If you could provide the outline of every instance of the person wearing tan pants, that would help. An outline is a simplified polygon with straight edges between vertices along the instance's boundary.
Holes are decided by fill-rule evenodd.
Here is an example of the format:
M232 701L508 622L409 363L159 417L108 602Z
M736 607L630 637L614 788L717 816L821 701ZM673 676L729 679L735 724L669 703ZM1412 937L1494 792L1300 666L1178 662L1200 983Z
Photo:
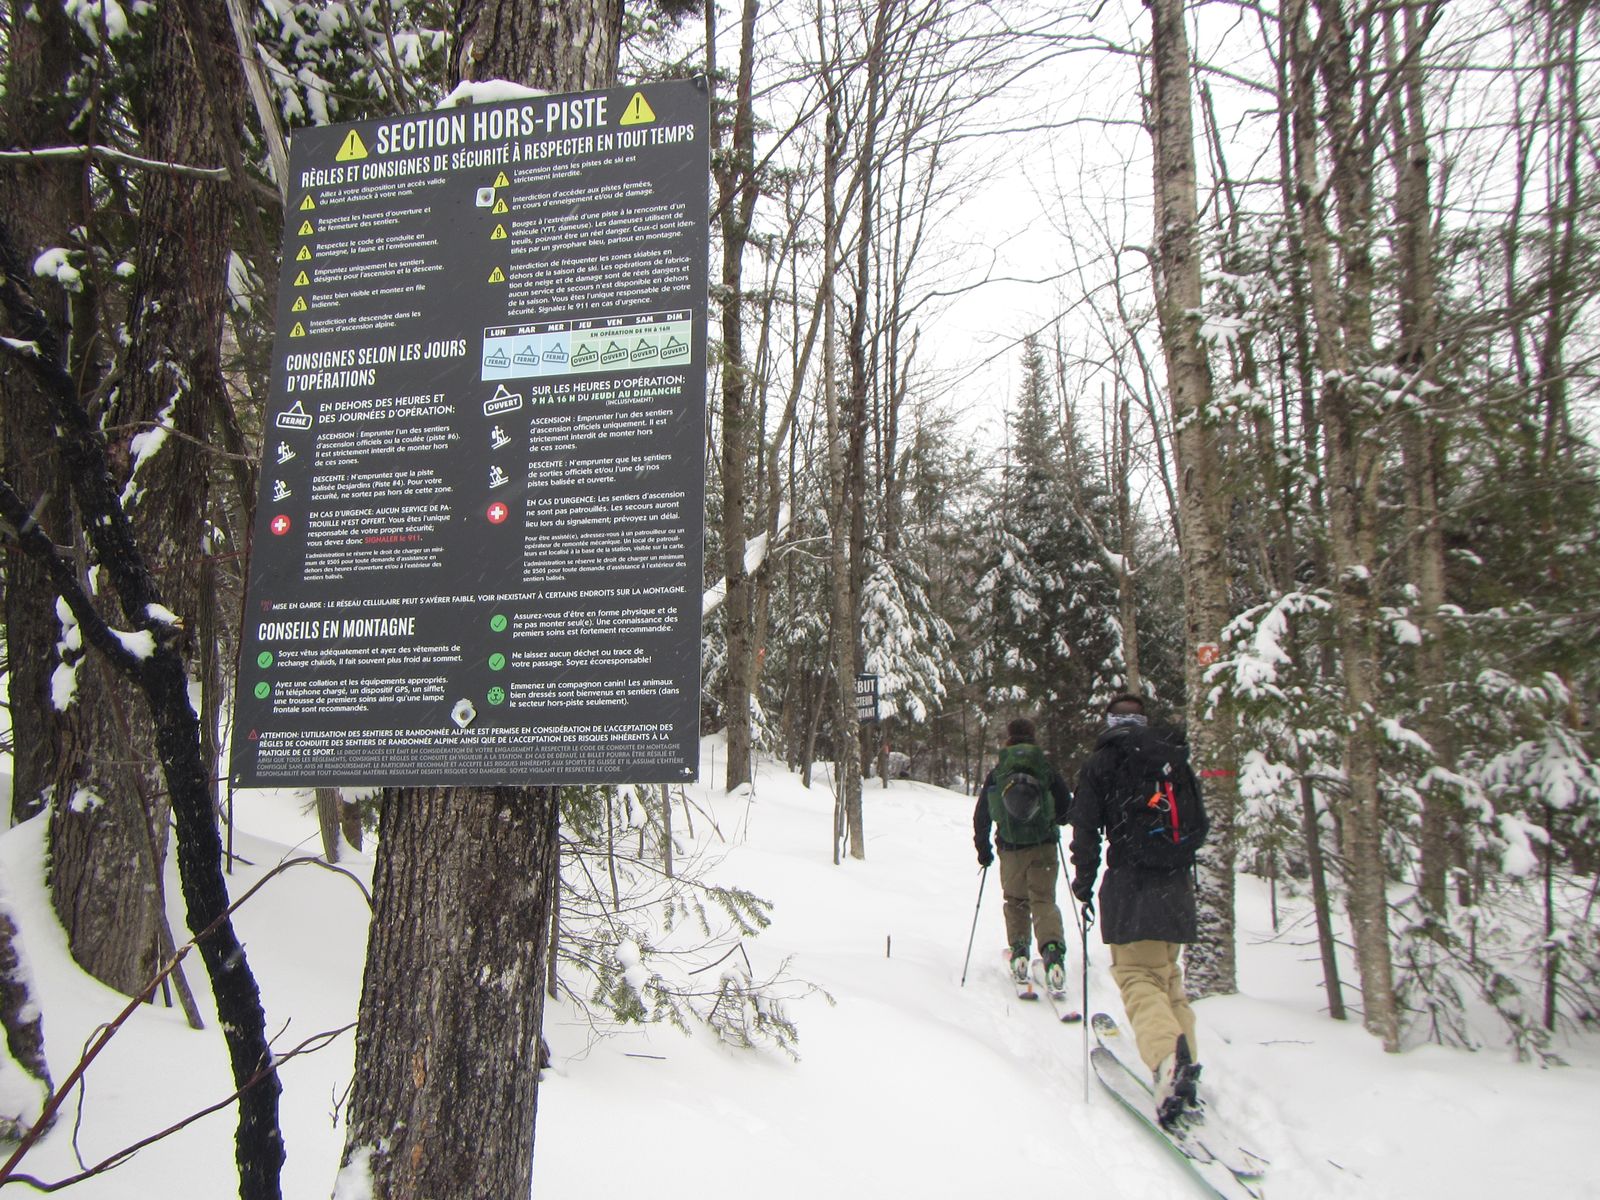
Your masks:
M1110 946L1112 965L1111 973L1121 992L1124 1008L1133 1027L1140 1056L1153 1071L1173 1051L1178 1035L1185 1035L1191 1056L1199 1057L1195 1018L1188 998L1179 961L1181 944L1154 940L1142 940Z
M1027 947L1031 934L1042 951L1051 944L1064 946L1064 923L1056 898L1058 871L1058 846L1056 841L1023 847L1002 849L999 858L1004 921L1008 945Z
M1153 1074L1157 1118L1165 1125L1199 1118L1198 1049L1195 1018L1186 992L1180 960L1181 948L1197 936L1191 848L1185 851L1190 869L1153 869L1139 839L1148 832L1138 813L1161 799L1163 793L1151 794L1141 774L1153 745L1167 773L1166 811L1177 813L1194 801L1198 825L1185 831L1185 843L1203 844L1208 825L1199 798L1199 789L1181 742L1147 729L1142 698L1127 694L1116 697L1107 708L1107 726L1079 773L1071 820L1072 894L1083 907L1086 923L1094 920L1095 884L1101 861L1102 835L1106 843L1106 869L1099 893L1102 940L1111 948L1112 968L1141 1058ZM1184 806L1173 799L1179 789L1186 798Z
M1029 976L1030 935L1037 942L1048 986L1054 995L1065 989L1066 949L1062 915L1055 896L1059 869L1059 827L1066 822L1072 798L1066 783L1037 746L1034 722L1020 717L1008 722L1006 744L979 791L974 812L974 841L980 866L992 864L998 846L1008 956L1014 980L1024 987ZM1024 773L1036 779L1040 789L1032 794L1034 806L1024 821L1008 811L1003 780Z

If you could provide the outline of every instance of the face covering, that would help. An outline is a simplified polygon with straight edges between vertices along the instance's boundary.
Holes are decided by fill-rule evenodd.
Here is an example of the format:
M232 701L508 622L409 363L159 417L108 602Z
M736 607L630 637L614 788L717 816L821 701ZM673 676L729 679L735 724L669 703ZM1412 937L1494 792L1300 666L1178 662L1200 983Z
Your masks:
M1107 726L1112 728L1127 725L1144 726L1148 723L1146 716L1141 713L1111 713L1106 716Z

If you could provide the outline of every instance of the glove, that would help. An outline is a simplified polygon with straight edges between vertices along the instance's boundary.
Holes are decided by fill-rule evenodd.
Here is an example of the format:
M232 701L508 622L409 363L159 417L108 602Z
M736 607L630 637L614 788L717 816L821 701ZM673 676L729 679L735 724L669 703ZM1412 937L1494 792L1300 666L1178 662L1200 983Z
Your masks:
M1081 905L1093 909L1093 881L1085 879L1075 880L1072 886L1072 893Z
M993 864L994 858L992 850L986 847L978 851L978 860L980 867L986 868Z

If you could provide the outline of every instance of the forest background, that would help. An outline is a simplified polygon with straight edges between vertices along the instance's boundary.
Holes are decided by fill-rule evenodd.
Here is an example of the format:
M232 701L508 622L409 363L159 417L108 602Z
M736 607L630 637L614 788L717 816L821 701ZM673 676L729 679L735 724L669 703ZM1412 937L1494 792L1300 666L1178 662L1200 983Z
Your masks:
M1042 6L921 0L730 6L582 3L35 0L6 7L0 147L4 608L15 821L47 820L50 891L79 964L131 997L183 979L158 892L171 841L239 1087L241 1195L275 1195L276 1087L259 998L229 921L216 812L266 386L285 179L283 139L301 125L423 109L497 78L559 91L703 73L715 80L703 730L725 734L724 787L748 785L753 753L834 766L836 862L869 853L863 774L890 771L970 789L1010 715L1033 716L1047 752L1071 771L1111 693L1141 689L1188 737L1215 819L1189 980L1202 995L1234 991L1233 888L1237 871L1293 880L1314 898L1330 1016L1357 1015L1385 1047L1473 1040L1471 1010L1494 1011L1517 1054L1549 1058L1557 1028L1600 1013L1596 926L1597 480L1595 453L1597 230L1596 15L1582 4L1311 0ZM667 789L417 788L364 798L319 792L328 856L377 822L379 855L347 1155L387 1181L414 1167L398 1097L466 1127L531 1125L540 1005L516 1002L571 969L599 981L622 1018L667 1011L747 1039L789 1036L749 978L712 997L630 990L617 884L593 872L618 813L649 812L669 876L673 800ZM482 1078L400 1085L418 1042L471 1047ZM12 1059L48 1090L26 994L4 1004ZM504 965L504 981L432 1028L456 983ZM883 719L860 727L851 692L857 672L879 676ZM760 924L758 896L709 888L694 899ZM526 1174L515 1135L502 1154L440 1170ZM1333 908L1348 913L1358 978L1338 977ZM439 994L400 1001L394 981L436 978Z

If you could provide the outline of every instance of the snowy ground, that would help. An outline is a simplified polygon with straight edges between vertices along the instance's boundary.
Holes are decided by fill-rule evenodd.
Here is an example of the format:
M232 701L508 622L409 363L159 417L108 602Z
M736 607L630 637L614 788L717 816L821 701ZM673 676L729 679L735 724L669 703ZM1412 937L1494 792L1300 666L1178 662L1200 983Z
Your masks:
M1018 1003L1001 974L998 879L989 878L970 978L958 987L978 883L967 798L920 784L870 785L866 795L867 861L834 867L829 854L831 797L822 781L809 792L779 767L765 765L751 794L725 798L703 785L694 794L731 838L715 876L775 902L774 925L745 946L758 976L792 956L791 973L826 990L793 1003L801 1059L735 1050L662 1027L634 1028L598 1039L570 1007L552 1009L545 1027L557 1061L540 1088L534 1195L582 1200L640 1191L663 1200L735 1196L969 1198L1015 1182L1033 1193L1144 1200L1200 1194L1184 1172L1092 1082L1086 1095L1081 1027L1058 1025L1044 1006ZM1469 1053L1432 1047L1389 1057L1359 1027L1322 1018L1315 951L1293 903L1273 937L1264 883L1240 880L1240 995L1198 1004L1208 1094L1273 1162L1265 1193L1280 1198L1600 1197L1588 1142L1600 1093L1600 1039L1586 1036L1560 1047L1571 1066L1550 1071L1512 1063L1504 1051ZM21 1168L45 1180L63 1177L99 1159L229 1091L220 1035L191 1032L175 1009L141 1011L90 1070L86 1092ZM354 1020L363 956L366 903L347 879L300 869L274 880L238 918L280 1046ZM73 969L42 889L39 821L0 834L0 900L22 925L56 1079L66 1077L96 1026L120 1010L122 1000ZM329 1050L285 1066L286 1197L329 1196L344 1132L332 1120L349 1076L353 1039L347 1033ZM70 1195L210 1200L232 1194L232 1110L209 1117ZM239 803L239 890L284 856L315 847L315 826L295 794L251 793ZM1103 945L1091 942L1090 1005L1119 1014ZM204 976L190 973L209 1013Z

